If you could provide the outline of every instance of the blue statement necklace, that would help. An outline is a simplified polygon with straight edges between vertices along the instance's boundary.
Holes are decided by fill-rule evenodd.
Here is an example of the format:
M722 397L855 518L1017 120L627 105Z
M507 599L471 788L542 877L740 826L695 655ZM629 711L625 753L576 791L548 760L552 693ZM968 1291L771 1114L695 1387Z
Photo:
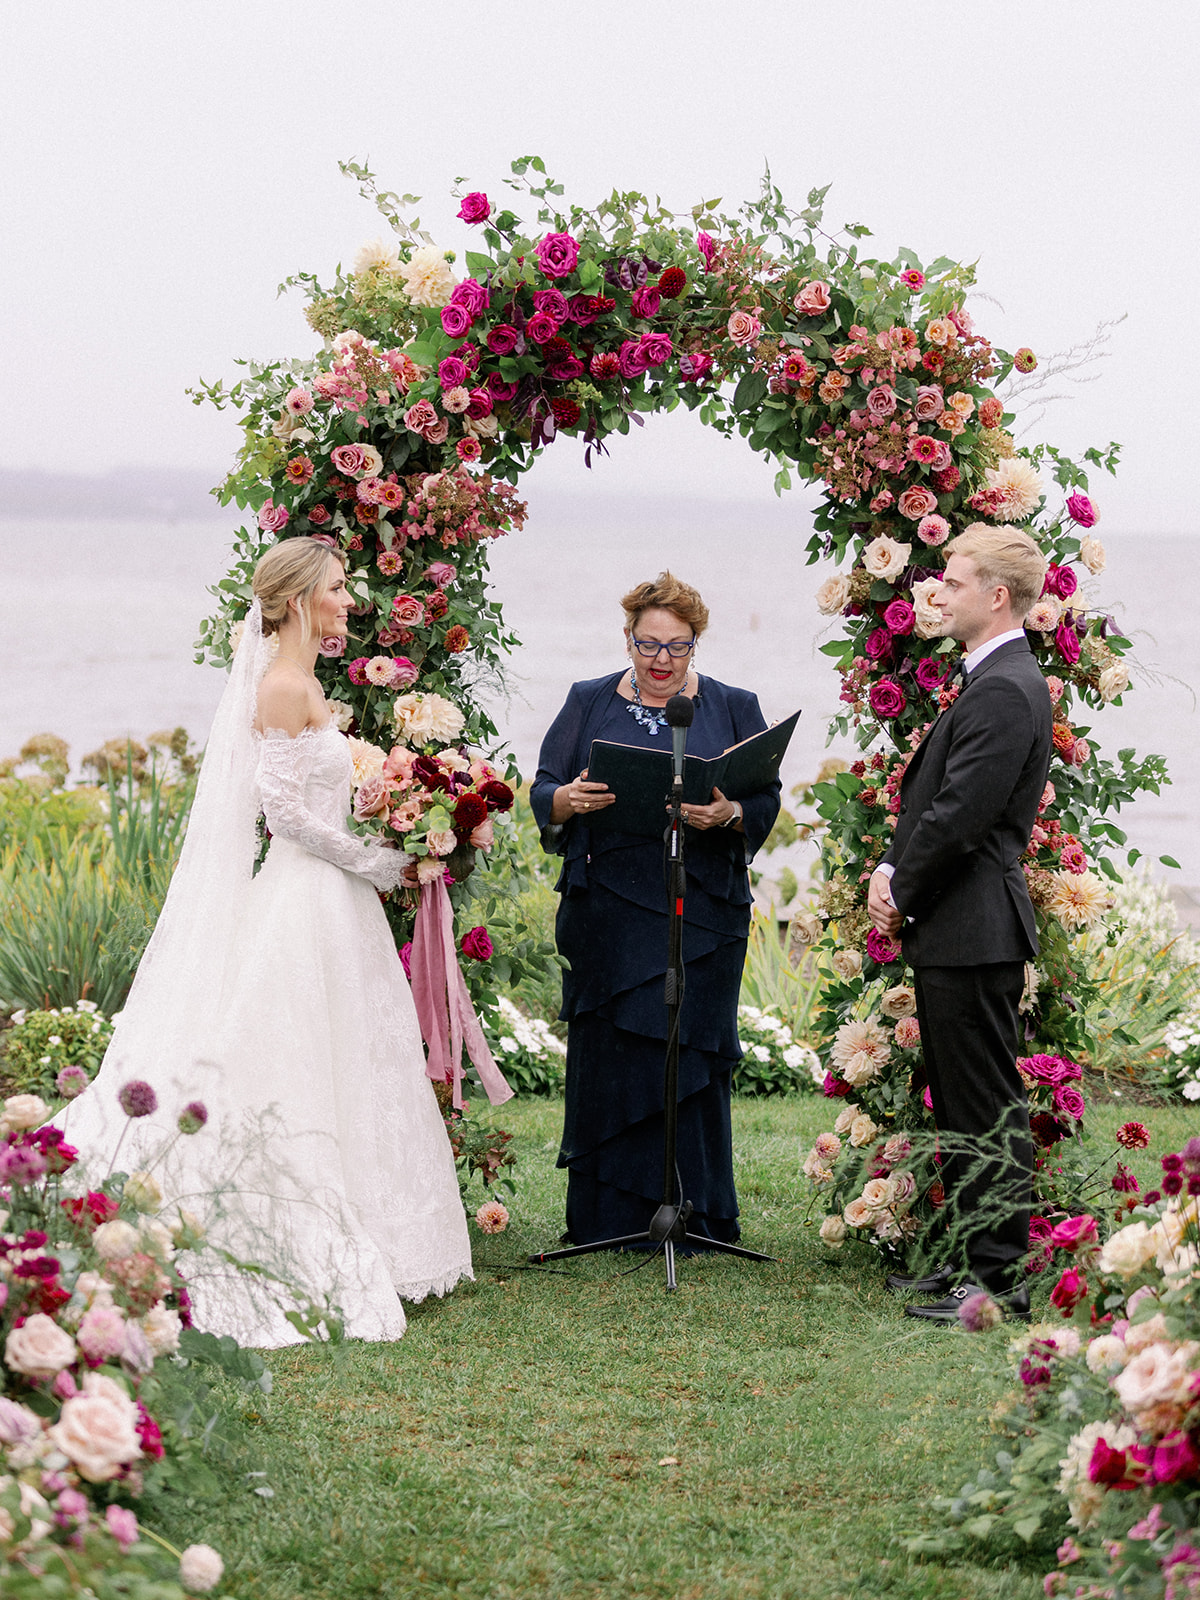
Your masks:
M653 709L645 707L641 699L635 670L630 671L633 700L627 703L627 709L638 724L647 730L651 736L656 737L659 730L667 726L665 708Z

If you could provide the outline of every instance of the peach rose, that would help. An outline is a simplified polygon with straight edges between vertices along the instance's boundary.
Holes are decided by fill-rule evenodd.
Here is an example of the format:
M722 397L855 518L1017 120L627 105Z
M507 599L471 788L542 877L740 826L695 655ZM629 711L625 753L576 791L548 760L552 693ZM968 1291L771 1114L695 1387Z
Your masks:
M1080 542L1079 559L1092 576L1098 575L1104 571L1106 566L1106 553L1104 547L1100 542L1089 535L1084 537Z
M833 952L830 958L830 963L837 975L845 982L853 982L862 972L862 955L855 950L842 948Z
M822 281L813 281L803 286L794 297L793 302L795 309L803 315L818 315L828 311L831 305L831 296L829 286Z
M890 1204L894 1196L894 1187L890 1179L882 1178L873 1178L867 1182L862 1192L861 1199L874 1211L882 1210Z
M860 1112L852 1119L849 1129L850 1144L856 1148L862 1148L869 1144L877 1137L878 1127L867 1113Z
M818 611L825 616L836 616L843 612L851 597L850 581L845 575L837 574L826 579L817 591L816 600Z
M845 1238L846 1227L844 1219L835 1215L824 1217L819 1230L819 1235L823 1242L832 1248L840 1248Z
M852 1228L865 1228L870 1226L876 1218L873 1209L862 1198L851 1201L843 1210L843 1218L846 1225Z
M728 335L732 343L739 347L743 347L757 340L761 332L761 325L757 315L739 308L733 311L728 321L727 328Z
M912 602L916 617L914 631L918 638L927 639L941 636L944 632L945 624L942 612L935 602L935 597L941 592L942 584L940 579L933 577L922 580L912 587Z
M879 1005L884 1014L894 1020L914 1016L916 1009L915 991L910 985L895 985L885 992Z

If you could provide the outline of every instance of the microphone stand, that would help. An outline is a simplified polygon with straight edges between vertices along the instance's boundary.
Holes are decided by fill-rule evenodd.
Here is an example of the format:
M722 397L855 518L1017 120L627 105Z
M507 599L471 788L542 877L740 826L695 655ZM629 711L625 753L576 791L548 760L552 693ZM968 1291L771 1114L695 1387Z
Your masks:
M778 1258L688 1231L687 1224L695 1208L683 1195L677 1169L678 1101L680 1021L685 985L685 964L683 958L683 911L685 888L682 755L692 708L688 702L686 724L672 727L677 737L675 769L671 793L667 802L669 818L665 836L665 872L668 907L668 952L664 991L667 1010L667 1039L664 1070L664 1114L663 1197L646 1230L630 1235L528 1256L529 1263L538 1264L599 1252L649 1244L662 1245L666 1270L666 1291L677 1291L675 1246L688 1244L749 1260L772 1262ZM671 720L671 702L666 709Z

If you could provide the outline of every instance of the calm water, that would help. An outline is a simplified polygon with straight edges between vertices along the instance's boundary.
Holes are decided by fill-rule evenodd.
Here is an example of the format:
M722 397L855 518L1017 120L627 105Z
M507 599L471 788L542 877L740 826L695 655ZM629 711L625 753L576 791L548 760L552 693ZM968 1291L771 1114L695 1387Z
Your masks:
M622 664L620 594L666 565L701 588L713 616L698 657L700 671L756 690L769 720L804 709L784 770L788 784L812 777L825 752L825 725L837 704L837 680L817 648L833 634L812 598L827 569L803 564L808 520L794 500L746 513L736 502L587 500L541 503L522 534L497 541L491 552L495 591L524 646L512 661L507 697L493 708L525 773L532 773L541 736L574 679L599 675ZM184 725L201 743L222 688L223 674L191 663L197 623L210 606L205 589L223 575L229 522L209 521L0 521L0 567L5 605L0 644L0 756L13 754L32 733L54 730L69 742L75 761L108 738ZM1200 720L1193 688L1200 684L1191 585L1163 578L1191 571L1198 541L1186 535L1108 536L1109 569L1089 586L1135 641L1135 692L1096 718L1094 736L1109 755L1126 745L1167 755L1174 781L1161 797L1141 800L1119 820L1146 855L1172 854L1184 868L1172 881L1200 886Z

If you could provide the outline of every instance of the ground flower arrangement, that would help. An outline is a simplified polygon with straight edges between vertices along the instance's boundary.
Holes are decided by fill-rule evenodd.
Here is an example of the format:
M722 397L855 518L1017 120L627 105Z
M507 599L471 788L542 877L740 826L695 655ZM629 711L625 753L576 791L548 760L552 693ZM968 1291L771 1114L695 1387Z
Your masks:
M7 1098L0 1124L0 1590L10 1600L52 1593L163 1599L220 1592L223 1564L217 1552L200 1543L179 1551L141 1522L141 1513L166 1484L188 1488L189 1467L199 1464L196 1444L178 1407L180 1373L209 1361L269 1388L269 1377L257 1356L193 1329L186 1282L188 1253L204 1241L186 1210L167 1210L153 1172L111 1172L96 1189L80 1190L70 1181L78 1156L38 1095L23 1093ZM58 1093L69 1100L88 1084L85 1068L72 1062L59 1072ZM122 1103L131 1118L142 1113L153 1090L135 1082L124 1090ZM180 1111L179 1138L196 1132L207 1118L203 1107L195 1103Z
M1085 1214L1065 1218L1052 1229L1046 1243L1068 1259L1049 1296L1054 1317L1029 1328L1010 1347L1017 1385L998 1418L1013 1442L955 1497L937 1503L952 1531L907 1541L913 1553L943 1553L975 1541L1055 1553L1056 1565L1044 1577L1045 1592L1107 1600L1180 1600L1200 1594L1200 1138L1192 1138L1181 1151L1163 1156L1161 1185L1122 1207L1123 1225L1102 1241L1096 1217ZM982 1328L999 1321L999 1309L982 1294L962 1308L963 1323ZM1121 1134L1136 1141L1140 1124L1125 1124Z

